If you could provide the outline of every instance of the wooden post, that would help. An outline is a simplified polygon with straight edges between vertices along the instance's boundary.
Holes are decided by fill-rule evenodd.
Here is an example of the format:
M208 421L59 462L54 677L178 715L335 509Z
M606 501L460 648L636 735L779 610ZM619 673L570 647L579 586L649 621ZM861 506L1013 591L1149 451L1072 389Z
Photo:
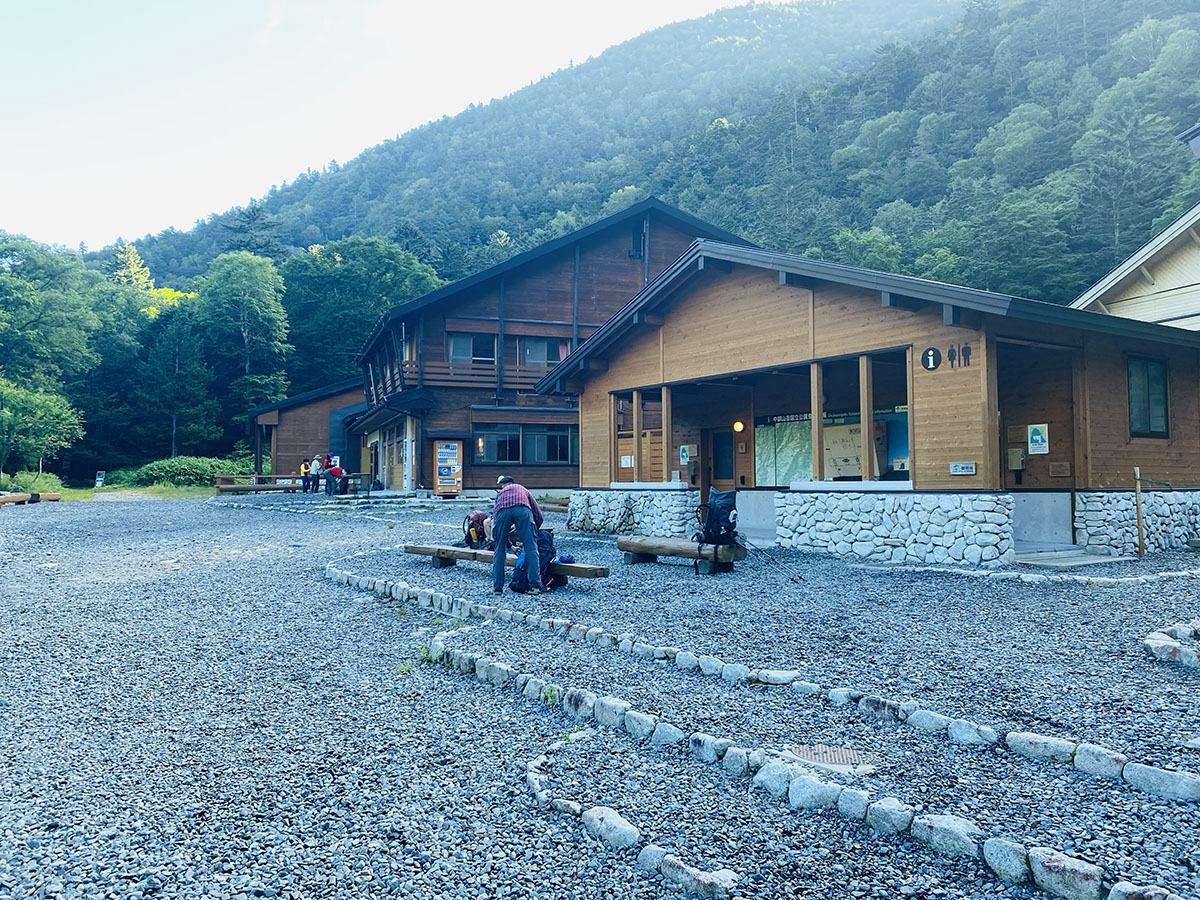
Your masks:
M254 472L256 476L262 476L262 426L259 425L256 418L253 426L254 430ZM276 464L276 460L272 459L273 464Z
M822 364L818 362L810 363L811 383L811 431L812 453L812 477L814 481L823 481L825 476L824 467L823 436L823 371Z
M609 400L609 480L611 484L619 481L618 433L619 429L618 400L616 393L609 393Z
M497 320L497 332L495 353L496 361L496 394L500 395L504 387L504 358L505 332L505 278L500 278L498 293Z
M643 454L642 449L643 413L642 404L643 396L641 390L634 390L632 395L633 411L633 424L634 442L633 446L634 468L634 482L643 482Z
M872 358L866 354L859 356L859 388L861 439L861 447L860 451L861 461L860 476L863 481L874 481L876 477L873 414Z
M673 424L672 419L672 392L670 386L663 385L661 389L662 429L663 463L663 481L670 481L672 468L678 458L674 450L672 431ZM684 477L685 473L681 472L680 477Z
M906 352L906 373L907 391L906 395L907 409L908 455L908 479L916 489L915 470L915 448L914 399L914 352L913 347L909 346Z
M1134 467L1135 491L1135 500L1136 516L1138 536L1138 552L1139 558L1145 557L1145 549L1144 526L1141 491L1140 467Z

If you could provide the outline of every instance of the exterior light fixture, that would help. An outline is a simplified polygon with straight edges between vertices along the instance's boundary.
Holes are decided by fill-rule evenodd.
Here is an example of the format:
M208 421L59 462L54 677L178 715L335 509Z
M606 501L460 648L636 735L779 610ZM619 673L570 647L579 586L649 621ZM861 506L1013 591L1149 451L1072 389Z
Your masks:
M739 420L733 423L733 430L739 433L743 432L745 427L743 422Z

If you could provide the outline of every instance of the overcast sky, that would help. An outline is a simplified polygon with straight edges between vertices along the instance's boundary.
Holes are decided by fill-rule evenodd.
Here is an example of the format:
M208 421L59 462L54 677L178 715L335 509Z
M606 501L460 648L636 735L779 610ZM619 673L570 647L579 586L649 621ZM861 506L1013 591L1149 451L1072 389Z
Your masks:
M307 0L112 0L8 0L0 24L0 82L7 88L0 106L0 229L45 242L98 249L120 237L131 240L173 226L184 230L210 213L243 204L309 168L320 169L332 159L345 163L366 148L418 125L516 90L534 80L655 27L737 4L728 0L611 0L586 4L562 0L393 0L346 0L336 3Z

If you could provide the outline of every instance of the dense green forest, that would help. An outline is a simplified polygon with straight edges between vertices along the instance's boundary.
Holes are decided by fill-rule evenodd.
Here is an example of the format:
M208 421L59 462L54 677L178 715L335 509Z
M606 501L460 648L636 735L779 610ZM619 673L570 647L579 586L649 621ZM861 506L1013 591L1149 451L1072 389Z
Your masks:
M750 5L652 32L493 103L424 126L321 173L312 173L185 232L172 231L84 256L0 234L0 471L32 466L61 451L60 466L78 479L106 467L179 453L223 452L245 435L246 408L353 375L356 347L383 310L653 194L763 246L1065 303L1200 198L1200 163L1174 136L1200 118L1200 0L831 0L778 6Z

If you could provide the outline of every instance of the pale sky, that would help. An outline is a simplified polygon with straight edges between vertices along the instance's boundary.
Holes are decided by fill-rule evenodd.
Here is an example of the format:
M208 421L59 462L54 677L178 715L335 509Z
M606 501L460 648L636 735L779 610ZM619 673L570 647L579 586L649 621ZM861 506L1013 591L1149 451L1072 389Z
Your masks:
M0 230L27 235L37 241L98 249L121 237L130 240L173 226L184 230L211 214L245 203L309 168L321 170L332 158L343 164L368 147L429 121L509 93L647 30L735 5L737 0L605 0L583 4L566 0L349 0L319 3L314 0L0 0L0 82L6 89L0 104Z

